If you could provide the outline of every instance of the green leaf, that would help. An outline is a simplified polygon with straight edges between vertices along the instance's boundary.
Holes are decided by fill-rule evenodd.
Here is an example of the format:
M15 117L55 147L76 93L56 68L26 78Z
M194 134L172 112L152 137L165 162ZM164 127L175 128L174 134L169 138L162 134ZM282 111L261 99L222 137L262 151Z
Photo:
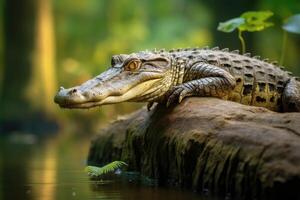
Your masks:
M285 22L282 27L285 31L292 33L300 34L300 14L296 14L298 15L294 15L285 20Z
M125 162L121 161L114 161L102 167L91 166L87 166L85 169L89 176L94 177L99 177L99 176L114 172L118 169L124 166L128 166L127 165Z
M273 12L269 11L250 11L242 14L241 17L245 19L245 23L240 26L239 25L239 30L242 31L247 31L251 32L260 31L271 26L273 26L273 23L266 21L268 19L273 15Z
M227 32L228 33L233 31L239 27L246 22L245 21L245 20L246 19L238 17L240 18L234 18L224 22L219 23L217 30L224 32Z

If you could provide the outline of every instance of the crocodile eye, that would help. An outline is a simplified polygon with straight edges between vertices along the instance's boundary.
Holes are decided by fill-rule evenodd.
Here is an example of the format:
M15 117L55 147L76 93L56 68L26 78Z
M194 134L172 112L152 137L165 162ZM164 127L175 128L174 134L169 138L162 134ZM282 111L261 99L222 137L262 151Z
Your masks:
M133 60L131 61L127 64L125 65L124 69L127 71L135 71L139 69L141 64L142 63L138 60Z

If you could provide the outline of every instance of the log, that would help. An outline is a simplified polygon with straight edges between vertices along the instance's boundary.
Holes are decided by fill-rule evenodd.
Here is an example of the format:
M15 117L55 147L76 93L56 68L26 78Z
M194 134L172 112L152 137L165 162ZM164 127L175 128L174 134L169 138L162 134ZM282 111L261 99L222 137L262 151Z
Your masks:
M260 107L248 106L215 98L188 98L178 105L168 108L163 105L158 105L149 112L144 108L116 120L98 134L92 141L88 159L89 165L97 165L117 160L122 160L129 164L129 170L139 171L142 175L156 179L160 185L170 185L183 187L202 193L237 199L300 199L300 113L277 113Z

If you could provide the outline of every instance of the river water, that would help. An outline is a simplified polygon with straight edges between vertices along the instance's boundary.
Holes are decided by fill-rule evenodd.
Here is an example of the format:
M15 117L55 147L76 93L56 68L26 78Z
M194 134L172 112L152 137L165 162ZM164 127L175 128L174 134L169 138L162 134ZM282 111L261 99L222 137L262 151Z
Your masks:
M0 137L0 199L7 200L27 199L34 200L78 199L128 199L132 200L147 199L170 199L174 200L189 199L207 199L189 191L184 191L173 188L163 188L138 184L129 180L123 180L119 179L99 182L91 181L84 170L89 148L91 136L84 136L80 134L63 133L53 134L38 137L29 133L13 133Z

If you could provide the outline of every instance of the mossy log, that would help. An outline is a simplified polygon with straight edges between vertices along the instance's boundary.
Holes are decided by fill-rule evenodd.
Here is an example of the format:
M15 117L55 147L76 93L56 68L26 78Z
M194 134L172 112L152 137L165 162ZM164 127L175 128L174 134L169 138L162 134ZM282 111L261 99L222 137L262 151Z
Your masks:
M276 113L263 108L247 106L214 98L188 98L178 105L171 108L159 105L149 112L144 108L134 113L120 118L111 124L93 139L88 159L89 164L97 164L120 160L127 162L131 170L136 170L149 177L157 179L159 184L179 186L214 195L226 196L230 195L234 199L300 199L300 113Z

